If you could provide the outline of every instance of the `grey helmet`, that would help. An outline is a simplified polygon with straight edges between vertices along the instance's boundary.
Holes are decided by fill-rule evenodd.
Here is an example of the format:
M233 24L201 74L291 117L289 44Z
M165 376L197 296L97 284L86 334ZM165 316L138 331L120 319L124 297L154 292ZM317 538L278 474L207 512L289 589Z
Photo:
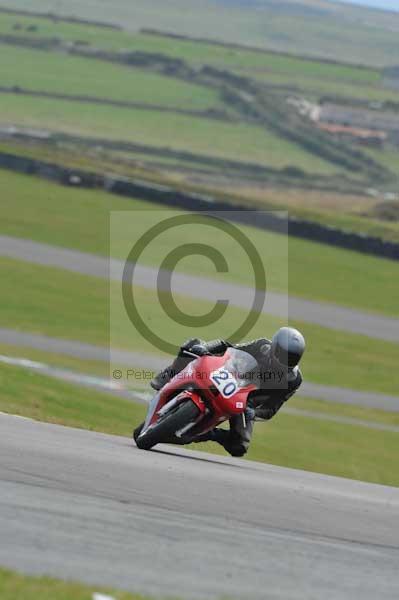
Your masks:
M272 361L277 363L285 368L291 369L297 366L305 350L305 340L302 334L296 329L289 327L283 327L276 332L272 339L271 350L271 355Z

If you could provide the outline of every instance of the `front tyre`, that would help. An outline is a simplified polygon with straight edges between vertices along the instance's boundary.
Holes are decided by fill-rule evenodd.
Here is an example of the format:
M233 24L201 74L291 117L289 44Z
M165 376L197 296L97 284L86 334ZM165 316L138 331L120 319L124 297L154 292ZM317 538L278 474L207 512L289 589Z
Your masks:
M136 443L137 443L138 436L139 436L144 426L144 422L142 422L135 430L134 428L133 434L133 438Z
M166 442L175 436L175 433L190 423L196 420L200 412L197 406L191 400L187 400L179 404L169 413L169 412L158 422L142 435L138 434L133 436L139 449L148 450L159 443Z

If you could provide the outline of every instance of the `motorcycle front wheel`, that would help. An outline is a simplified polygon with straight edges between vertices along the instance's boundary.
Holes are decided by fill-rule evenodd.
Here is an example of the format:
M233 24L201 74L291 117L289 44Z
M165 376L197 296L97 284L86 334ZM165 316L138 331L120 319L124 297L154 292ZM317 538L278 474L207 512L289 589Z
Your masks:
M175 435L175 433L190 423L196 420L200 412L197 406L190 400L188 400L179 404L162 418L150 429L141 435L141 428L137 428L134 433L134 437L136 444L139 449L148 450L159 443L165 443Z

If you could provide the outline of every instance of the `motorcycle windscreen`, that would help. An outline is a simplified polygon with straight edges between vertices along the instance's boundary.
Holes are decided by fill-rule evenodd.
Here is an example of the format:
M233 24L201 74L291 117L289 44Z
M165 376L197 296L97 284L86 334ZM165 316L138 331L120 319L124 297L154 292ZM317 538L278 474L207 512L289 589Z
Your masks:
M259 387L260 381L258 376L259 368L258 363L252 355L242 350L231 348L225 353L226 362L224 366L224 369L230 372L233 376L237 383L239 388L246 387L250 385Z

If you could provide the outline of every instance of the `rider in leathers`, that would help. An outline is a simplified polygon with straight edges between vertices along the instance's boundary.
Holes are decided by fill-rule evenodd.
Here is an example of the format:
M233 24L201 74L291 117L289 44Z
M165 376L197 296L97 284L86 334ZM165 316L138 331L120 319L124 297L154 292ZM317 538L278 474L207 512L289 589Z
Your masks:
M265 338L256 339L250 342L239 344L232 344L223 340L215 340L208 343L196 338L189 340L183 344L177 357L173 363L153 379L151 384L154 389L159 390L173 377L188 365L195 357L186 353L188 352L198 356L209 354L216 355L224 353L228 347L233 347L244 351L250 354L256 359L259 369L258 377L259 381L259 389L252 391L249 395L245 421L240 414L230 419L230 430L226 430L217 428L210 432L200 436L195 441L214 441L220 444L233 456L243 456L248 450L253 431L254 419L267 420L272 418L286 401L296 392L302 382L302 375L298 365L305 348L305 340L300 332L292 328L284 327L275 334L271 341Z

